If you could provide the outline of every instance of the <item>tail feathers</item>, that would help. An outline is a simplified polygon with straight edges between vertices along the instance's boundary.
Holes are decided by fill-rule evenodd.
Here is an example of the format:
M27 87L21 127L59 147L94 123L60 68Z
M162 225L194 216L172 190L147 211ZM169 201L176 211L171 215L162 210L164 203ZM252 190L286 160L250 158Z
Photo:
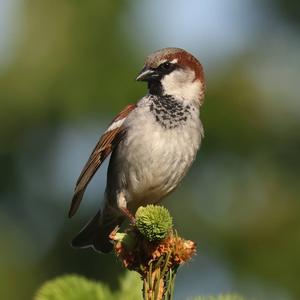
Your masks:
M72 241L71 244L74 248L82 248L93 247L97 251L105 253L112 252L113 246L109 239L109 236L116 226L121 224L123 220L123 217L119 218L114 217L114 218L110 217L109 219L101 217L101 210L99 210L95 216L91 219Z

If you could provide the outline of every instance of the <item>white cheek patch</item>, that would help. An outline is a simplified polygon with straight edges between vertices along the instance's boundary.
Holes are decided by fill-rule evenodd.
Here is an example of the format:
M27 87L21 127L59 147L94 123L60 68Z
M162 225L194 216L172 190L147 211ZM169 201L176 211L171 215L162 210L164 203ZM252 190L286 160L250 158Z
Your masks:
M201 96L202 86L200 80L195 80L195 74L193 70L188 70L178 69L180 70L175 70L169 74L164 76L161 82L164 92L164 94L171 95L178 99L184 100L195 101L199 101L199 97Z

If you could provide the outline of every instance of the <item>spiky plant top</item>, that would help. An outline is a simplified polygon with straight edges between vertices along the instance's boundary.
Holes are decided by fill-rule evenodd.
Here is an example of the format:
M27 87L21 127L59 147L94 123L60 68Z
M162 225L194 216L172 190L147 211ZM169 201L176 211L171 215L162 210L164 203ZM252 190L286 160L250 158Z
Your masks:
M167 209L161 206L148 205L147 207L140 207L137 211L135 216L136 220L135 225L138 230L148 241L152 242L162 240L166 238L170 232L173 226L173 221Z
M179 237L173 228L173 221L167 209L161 206L149 205L148 206L139 208L136 213L135 218L135 223L130 225L128 229L124 233L114 232L111 236L111 238L114 242L114 246L116 254L121 260L126 268L136 271L143 275L148 271L151 263L161 260L165 257L168 257L167 267L174 269L190 259L196 253L196 246L194 242Z
M143 284L143 297L147 300L172 300L176 275L178 267L190 259L196 253L196 246L194 242L189 240L185 240L177 235L176 231L173 228L173 222L168 210L160 206L149 205L145 207L141 207L137 210L134 221L124 233L114 232L109 236L114 243L115 252L127 269L136 271L142 276Z

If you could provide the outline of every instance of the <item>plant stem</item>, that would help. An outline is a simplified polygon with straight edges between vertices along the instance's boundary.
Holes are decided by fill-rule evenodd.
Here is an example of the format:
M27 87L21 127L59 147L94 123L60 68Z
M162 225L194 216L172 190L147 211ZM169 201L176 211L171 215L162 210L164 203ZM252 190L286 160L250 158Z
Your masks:
M143 285L143 290L144 300L173 300L173 293L175 281L176 270L169 267L170 252L167 255L163 256L156 262L150 262L148 270L144 276Z

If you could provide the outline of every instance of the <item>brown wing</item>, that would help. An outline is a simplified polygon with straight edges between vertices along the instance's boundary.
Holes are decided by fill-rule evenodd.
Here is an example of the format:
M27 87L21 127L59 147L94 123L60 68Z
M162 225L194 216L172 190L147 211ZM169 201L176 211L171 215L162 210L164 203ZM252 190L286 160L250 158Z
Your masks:
M76 212L80 204L85 191L88 184L92 178L107 156L112 152L114 148L119 142L122 138L125 132L125 130L122 124L130 112L135 109L136 105L129 105L116 116L106 131L101 137L99 141L96 145L83 169L76 183L74 194L69 212L69 217L72 217Z

